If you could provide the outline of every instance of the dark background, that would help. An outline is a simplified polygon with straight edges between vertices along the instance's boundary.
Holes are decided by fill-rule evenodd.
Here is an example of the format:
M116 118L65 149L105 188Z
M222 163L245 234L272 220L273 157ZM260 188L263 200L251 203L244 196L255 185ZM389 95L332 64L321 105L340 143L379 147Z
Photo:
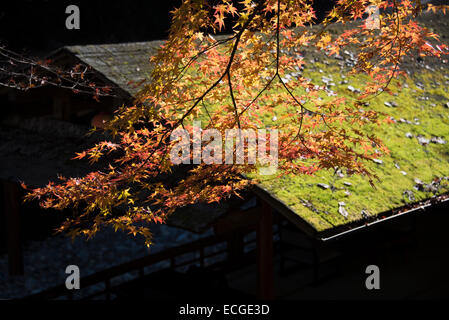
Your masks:
M64 0L52 1L48 0L32 1L20 0L16 1L2 1L0 8L0 45L6 45L10 50L34 54L47 53L65 45L143 41L163 39L167 37L170 21L170 11L181 4L181 0L112 0L70 1ZM65 21L68 16L65 12L66 7L72 4L77 5L80 9L80 30L66 30ZM318 0L314 5L320 19L331 6L333 1Z
M18 51L26 50L32 53L38 53L55 49L65 45L97 43L110 43L140 41L160 39L166 37L170 20L170 12L175 6L179 6L180 1L170 0L159 1L139 0L117 0L69 1L65 0L53 1L25 1L5 1L0 7L0 41L9 48ZM68 30L65 26L65 21L68 16L65 12L66 6L76 4L80 10L80 30Z

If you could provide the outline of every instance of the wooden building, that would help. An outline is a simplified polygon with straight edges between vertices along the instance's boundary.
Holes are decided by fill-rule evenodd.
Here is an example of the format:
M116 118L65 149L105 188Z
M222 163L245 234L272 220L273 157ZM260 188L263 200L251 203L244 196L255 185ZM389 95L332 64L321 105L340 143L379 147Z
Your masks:
M213 227L217 238L225 238L229 248L228 253L237 262L243 254L243 237L250 229L257 232L258 293L260 298L273 299L273 224L280 224L281 247L295 246L310 255L310 262L316 271L321 264L338 258L339 252L329 244L351 234L370 229L436 206L443 207L449 196L449 155L448 151L449 130L442 126L449 126L449 110L445 103L449 101L447 90L449 71L445 63L431 64L412 62L405 67L413 71L405 87L394 96L384 98L396 101L374 100L370 106L380 111L390 111L394 114L393 123L387 130L379 129L379 133L392 153L388 159L375 161L372 165L373 170L381 175L381 180L373 189L364 177L355 177L339 169L313 177L262 177L261 183L249 191L247 202L226 203L217 207L199 205L175 214L169 221L172 225L198 232ZM67 175L82 174L87 168L66 161L72 154L91 141L83 140L81 128L87 128L94 116L102 112L108 114L117 106L128 102L138 93L133 85L147 78L150 71L148 59L162 42L153 42L65 47L52 54L54 61L62 66L80 62L91 67L97 79L114 88L117 97L102 98L99 103L84 95L76 95L59 88L43 88L20 94L3 89L2 112L8 115L5 124L15 129L2 130L3 144L11 143L2 148L0 176L5 182L23 180L35 185L45 183L57 173ZM18 197L13 188L5 186L7 230L17 229ZM16 273L20 261L15 234L9 235L12 271ZM340 61L330 57L320 57L318 69L328 65L339 65ZM348 88L342 80L334 89L343 92ZM292 243L284 239L293 229L296 234ZM138 268L152 260L151 256L133 266ZM331 75L336 82L343 79L341 73ZM44 137L47 129L51 131L51 140ZM54 123L62 124L60 133ZM41 148L32 149L42 142ZM352 56L348 53L348 62Z

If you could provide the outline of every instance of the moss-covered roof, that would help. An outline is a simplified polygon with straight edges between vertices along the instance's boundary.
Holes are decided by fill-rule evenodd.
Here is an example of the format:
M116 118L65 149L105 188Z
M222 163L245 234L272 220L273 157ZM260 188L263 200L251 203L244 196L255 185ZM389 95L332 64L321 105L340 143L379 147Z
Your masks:
M445 105L449 100L449 70L435 72L422 70L419 74L407 81L408 86L399 91L397 96L381 95L370 102L369 108L390 113L394 120L394 124L386 124L373 130L374 134L382 139L390 151L390 154L369 165L380 180L375 182L375 188L371 187L367 178L359 175L349 176L343 171L320 171L313 176L260 176L261 182L260 187L265 189L283 203L300 218L305 221L316 231L321 232L358 221L360 222L399 207L435 196L449 191L449 144L449 108ZM330 72L329 68L318 64L318 68L326 70L327 74L333 74L337 83L341 81L335 73ZM347 90L347 84L337 86L332 90L337 91ZM398 107L389 107L384 103L392 101ZM349 83L356 87L358 82L354 78ZM423 86L417 86L418 79Z
M446 193L449 189L449 143L449 104L449 71L448 64L424 59L424 61L410 60L402 68L410 74L410 78L401 80L405 85L400 89L393 89L394 95L382 94L371 100L368 108L386 112L392 116L395 123L373 128L375 135L381 138L390 150L390 154L369 165L380 179L375 184L375 188L371 187L366 177L349 176L342 172L330 172L321 171L314 176L287 176L277 177L263 176L259 177L261 181L257 192L264 195L287 215L313 233L324 233L378 219L392 210ZM136 83L144 79L148 79L151 70L148 59L162 43L162 41L104 45L73 46L64 48L92 67L131 95L135 95L138 91L129 81ZM354 55L349 51L343 51L338 59L325 56L320 53L304 51L305 59L315 59L304 72L306 77L310 78L316 83L326 84L330 90L350 97L363 83L364 77L351 78L345 76L354 61ZM422 21L433 31L441 35L443 42L449 31L447 16L428 13L423 16ZM331 28L331 32L342 31L337 28Z
M271 202L292 219L297 219L312 233L329 234L371 221L379 219L397 209L447 193L449 189L449 113L449 65L447 61L425 58L408 60L402 67L411 77L398 80L403 84L402 88L392 86L393 95L383 93L370 100L366 108L384 112L391 116L394 123L371 128L373 133L385 143L391 153L368 165L380 179L375 182L375 189L370 185L367 178L359 175L348 176L344 171L320 171L314 176L301 175L297 176L288 175L260 176L259 193L269 195ZM306 52L306 59L315 59L315 63L309 65L303 73L315 83L327 85L329 90L348 97L354 96L353 91L362 87L364 80L363 76L349 77L347 71L353 62L354 55L348 50L344 50L337 59L313 52ZM442 36L448 36L448 25L447 16L426 14L424 22Z

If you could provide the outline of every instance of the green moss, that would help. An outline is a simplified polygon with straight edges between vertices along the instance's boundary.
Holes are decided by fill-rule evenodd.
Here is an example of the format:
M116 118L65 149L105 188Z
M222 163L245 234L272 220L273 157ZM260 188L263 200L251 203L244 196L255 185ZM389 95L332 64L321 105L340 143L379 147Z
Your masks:
M397 123L378 127L373 125L368 128L387 145L390 153L382 158L383 164L370 163L369 166L379 178L374 189L369 183L368 178L358 175L339 177L332 171L320 171L313 176L303 175L297 176L289 175L279 176L253 176L261 182L261 186L287 205L294 212L318 231L323 231L362 219L362 209L373 217L409 203L427 199L435 195L430 192L419 191L414 188L416 184L415 178L429 184L435 178L449 177L449 144L430 144L424 147L420 144L415 136L421 135L425 138L440 137L449 142L449 110L442 105L449 101L447 86L449 75L447 70L433 72L409 62L405 67L412 71L412 77L405 79L399 79L399 83L408 84L400 88L389 86L396 95L382 94L369 100L370 106L365 108L387 113L396 119ZM349 77L346 72L340 73L340 67L335 60L320 53L304 50L307 60L313 57L319 58L320 62L309 64L303 75L319 85L323 76L331 76L336 85L331 89L340 96L356 99L348 90L349 85L361 89L368 79L362 75ZM438 19L434 16L426 22L434 26L439 34L447 34L447 25L442 23L446 17ZM339 202L345 202L345 208L349 214L346 218L338 212ZM442 180L439 194L449 191L448 180ZM270 126L273 114L263 114L262 119L266 126ZM277 122L278 126L284 110L279 108L272 111L278 118ZM337 24L330 28L331 33L340 33L344 29ZM395 101L399 107L393 108L385 106L385 101ZM332 185L333 189L321 189L317 183ZM411 201L403 191L412 191L415 199ZM324 100L332 99L324 93L320 97ZM425 86L424 90L416 85L419 81ZM203 114L200 118L207 123L207 117ZM413 123L400 123L401 118ZM414 138L407 138L406 133L411 133ZM214 110L221 106L207 106ZM303 93L299 89L294 93L298 95ZM325 65L324 59L331 63ZM419 100L424 96L428 100ZM339 84L346 79L347 83ZM433 67L437 67L426 60Z
M415 178L429 184L433 179L449 176L449 144L430 144L426 146L419 144L416 136L421 135L428 139L432 137L441 137L449 142L449 109L444 108L443 103L449 102L449 94L444 84L446 83L445 72L420 71L417 75L402 81L409 85L399 89L392 88L397 95L382 94L370 100L370 109L386 112L397 120L402 119L410 120L413 124L403 123L387 124L373 128L375 135L383 140L391 153L382 158L383 164L368 164L379 178L375 184L375 188L371 187L366 177L354 175L341 178L328 171L321 171L313 176L298 176L286 175L281 177L275 176L258 176L262 186L282 201L319 232L362 219L362 210L368 211L369 215L374 216L409 203L430 198L434 193L415 190ZM348 83L339 85L341 78L338 67L317 63L313 69L306 71L306 76L319 83L322 76L332 75L336 85L333 90L341 94L348 95L347 86L351 85L356 88L361 88L365 77L347 77ZM338 202L346 202L345 208L349 214L347 219L338 212ZM438 193L448 192L449 186L444 179ZM395 101L399 106L395 108L385 106L384 101ZM334 190L317 187L318 182L334 186ZM416 200L411 200L403 193L407 190L412 191ZM415 86L418 81L425 85L425 91ZM429 100L418 100L423 96L428 96ZM412 133L413 138L406 137L406 133ZM305 206L303 201L307 201L312 205Z

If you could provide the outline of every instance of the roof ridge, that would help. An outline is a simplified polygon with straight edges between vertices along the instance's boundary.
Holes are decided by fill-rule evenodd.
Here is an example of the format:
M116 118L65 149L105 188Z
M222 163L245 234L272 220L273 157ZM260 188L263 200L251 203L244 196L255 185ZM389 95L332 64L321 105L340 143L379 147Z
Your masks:
M147 45L153 43L160 43L165 41L167 40L153 40L149 41L145 41L129 42L109 43L94 43L82 45L72 45L60 47L70 50L72 48L77 48L98 47L123 47L137 45Z

